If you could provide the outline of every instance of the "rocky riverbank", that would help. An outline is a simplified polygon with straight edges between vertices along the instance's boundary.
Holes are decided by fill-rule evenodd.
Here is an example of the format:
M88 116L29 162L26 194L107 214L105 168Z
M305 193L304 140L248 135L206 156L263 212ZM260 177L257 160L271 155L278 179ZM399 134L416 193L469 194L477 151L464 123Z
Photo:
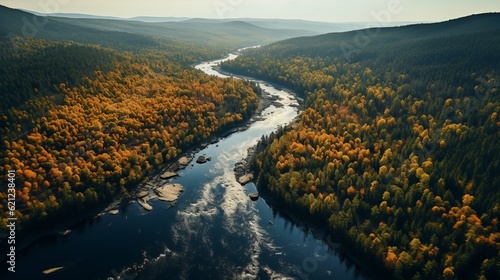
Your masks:
M148 211L152 211L153 207L147 202L151 200L156 199L167 201L171 207L175 206L176 201L184 188L180 186L181 190L177 189L173 190L167 199L159 195L158 191L176 185L168 184L169 180L179 176L178 171L184 169L195 160L195 155L210 144L215 144L219 141L221 137L226 137L236 132L244 131L249 128L251 124L263 119L262 113L267 108L272 105L276 107L281 107L279 102L280 98L276 96L273 96L263 90L260 95L259 104L256 110L250 119L237 127L229 128L222 132L212 137L211 140L201 144L196 148L185 152L178 160L171 163L157 172L157 174L149 177L136 188L136 190L132 191L129 199L129 203L134 203L136 202ZM253 180L254 176L251 170L251 161L255 153L255 146L248 149L246 158L236 164L234 169L235 175L239 183L243 185ZM126 201L122 199L115 201L106 208L103 213L117 214L118 207ZM196 159L196 163L203 164L211 158L209 157L201 156Z
M233 170L236 178L239 183L243 185L247 184L246 183L250 182L254 179L254 175L252 171L251 170L252 160L255 154L256 147L254 146L248 149L247 150L247 154L246 158L243 159L235 164L235 166Z
M179 184L174 184L168 183L169 180L178 176L178 172L188 166L193 159L195 153L190 153L182 156L177 161L170 164L166 167L158 174L149 178L138 187L132 194L132 201L135 201L147 211L152 211L153 207L148 202L151 200L156 199L168 202L171 207L175 206L176 201L185 188Z

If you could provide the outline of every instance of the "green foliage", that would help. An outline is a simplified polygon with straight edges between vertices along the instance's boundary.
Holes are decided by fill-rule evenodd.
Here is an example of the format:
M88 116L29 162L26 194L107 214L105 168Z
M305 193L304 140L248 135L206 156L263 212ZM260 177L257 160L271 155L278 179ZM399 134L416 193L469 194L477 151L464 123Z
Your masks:
M97 69L104 71L110 70L113 66L114 55L111 51L95 46L72 43L50 43L40 40L18 37L8 41L0 41L0 63L2 67L0 71L0 90L3 100L0 109L5 110L12 107L18 107L33 99L53 95L54 87L63 81L71 85L80 85L85 75L91 74Z
M490 22L499 20L499 14L472 17L440 24L381 29L368 45L346 56L341 47L353 43L356 32L287 40L248 52L234 61L223 64L224 69L277 82L303 93L307 107L296 122L260 142L255 162L260 185L285 204L320 220L365 256L372 259L397 279L447 279L460 275L466 278L498 278L500 238L498 219L500 212L500 177L498 173L500 162L500 101L499 82L500 28Z

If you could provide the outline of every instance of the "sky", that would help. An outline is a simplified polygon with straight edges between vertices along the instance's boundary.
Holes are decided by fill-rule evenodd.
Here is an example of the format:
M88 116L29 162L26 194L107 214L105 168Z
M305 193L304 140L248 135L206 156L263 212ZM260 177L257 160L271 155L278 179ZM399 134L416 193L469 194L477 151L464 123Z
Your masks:
M494 0L203 0L0 0L0 5L45 13L77 13L128 18L138 16L223 18L268 18L299 19L332 22L436 22L484 12L500 12L500 0Z

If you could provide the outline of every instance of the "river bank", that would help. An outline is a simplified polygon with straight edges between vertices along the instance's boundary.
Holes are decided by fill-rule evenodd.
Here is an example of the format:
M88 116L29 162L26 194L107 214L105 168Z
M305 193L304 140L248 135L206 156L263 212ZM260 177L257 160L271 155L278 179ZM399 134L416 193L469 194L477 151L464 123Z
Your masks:
M333 233L324 222L325 221L316 217L312 217L301 210L298 210L290 205L286 205L267 190L265 186L259 185L258 176L255 172L253 164L257 151L257 144L247 149L246 157L237 162L233 170L237 180L243 176L251 175L251 179L240 183L244 185L251 182L254 183L259 195L275 212L284 217L306 232L310 232L316 239L321 240L326 243L331 250L347 261L349 265L354 265L361 271L364 277L374 279L380 279L390 277L385 270L381 269L373 264L373 260L357 253L357 249L354 243L350 242L344 233ZM297 98L302 107L303 105L303 100ZM253 79L250 77L243 77L249 79Z
M330 249L344 259L350 265L355 265L359 270L363 272L364 277L375 279L382 279L389 276L386 272L373 265L373 260L369 259L362 255L355 253L356 249L352 243L344 236L344 233L333 233L324 222L321 218L312 217L301 210L285 204L268 191L266 187L259 184L258 180L258 174L255 174L253 164L256 153L257 145L250 147L247 151L247 156L243 159L236 163L234 170L236 179L247 174L252 174L252 179L245 183L254 182L259 195L273 210L277 214L291 221L297 227L302 228L304 232L308 232L318 240L321 240L327 244Z
M176 172L181 170L188 166L194 159L194 155L198 153L209 144L214 144L234 133L246 130L254 122L261 120L262 116L262 112L272 104L276 103L277 97L273 96L263 90L259 96L259 105L251 117L244 121L230 125L215 133L206 141L197 144L187 149L175 158L166 163L148 176L127 193L121 194L107 201L81 211L76 212L69 216L62 217L44 224L43 227L37 226L35 231L34 226L23 232L18 232L16 243L16 250L20 253L27 250L39 241L68 235L75 231L82 225L89 221L99 219L106 214L115 215L119 213L122 208L126 207L132 203L139 203L138 199L142 199L145 197L142 192L156 189L162 187L169 182L169 179L161 179L160 176L166 172ZM148 194L148 198L143 207L148 208L147 201L159 198L154 193ZM169 200L170 208L174 206L177 198ZM5 243L0 246L1 251L5 251L8 244ZM189 159L185 164L179 164L180 159ZM6 260L6 256L2 255L0 261Z
M130 276L137 280L142 279L304 279L331 279L367 280L358 269L326 244L287 216L280 215L262 199L253 202L247 195L256 191L252 182L244 186L236 181L234 169L238 161L252 154L252 148L258 140L275 132L278 127L291 123L298 114L298 104L292 93L275 88L262 81L254 81L272 96L272 100L261 100L263 109L258 115L254 113L250 124L240 123L230 135L216 139L210 139L195 149L178 156L190 155L190 159L182 161L188 167L176 173L177 177L162 179L162 183L186 186L173 209L160 200L150 201L153 211L144 210L132 196L124 197L121 204L117 202L115 215L105 213L64 235L42 242L19 256L18 266L31 268L27 270L20 269L16 276L25 279L49 279L53 280L80 279L124 279ZM167 169L176 169L179 162L170 161L171 166L165 166L146 178L150 179L155 176L171 177ZM193 163L201 156L213 159L202 164ZM49 269L64 267L46 276L41 273ZM207 68L214 63L205 63L199 67ZM316 262L313 270L309 265L311 260Z
M140 183L136 189L132 191L130 199L116 201L105 209L103 212L115 211L120 205L134 203L136 200L146 211L151 211L152 207L147 202L154 199L162 199L155 191L168 185L169 179L177 177L180 170L184 169L195 160L194 155L198 153L210 144L216 144L223 138L227 137L234 133L244 131L250 127L250 125L262 119L262 112L271 105L275 104L278 98L262 90L259 96L259 105L250 118L246 121L231 125L225 129L212 136L210 140L190 149L179 156L163 168L157 170L154 175L150 176ZM172 198L168 201L171 207L175 206L175 203L181 192L175 194L175 199ZM171 178L161 178L165 174L169 174ZM243 173L241 176L247 175Z
M347 238L345 233L341 232L333 232L325 222L320 218L316 217L312 217L302 209L298 209L293 206L284 204L281 200L277 198L267 190L265 186L259 185L256 181L256 187L263 200L279 215L284 217L292 222L296 226L313 235L316 239L321 240L327 244L329 248L341 257L350 265L356 266L360 272L365 278L369 278L374 280L383 279L391 279L391 276L383 269L375 265L375 260L358 253L358 248Z

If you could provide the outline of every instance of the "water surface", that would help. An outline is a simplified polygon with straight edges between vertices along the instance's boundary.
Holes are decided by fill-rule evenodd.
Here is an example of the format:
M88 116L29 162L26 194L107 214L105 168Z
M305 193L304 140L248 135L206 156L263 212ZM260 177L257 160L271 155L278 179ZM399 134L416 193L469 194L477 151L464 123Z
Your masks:
M253 183L242 186L236 180L233 170L235 164L246 156L248 148L256 144L262 135L268 135L280 125L290 122L297 116L297 102L292 93L277 89L263 82L259 82L263 90L279 98L280 107L270 106L262 112L263 119L255 122L247 130L235 133L215 144L209 145L194 156L204 155L213 159L205 164L192 163L185 169L179 172L180 176L170 182L183 184L185 190L179 198L175 207L170 208L166 202L150 201L154 211L148 212L135 203L122 207L117 215L106 214L100 218L89 221L66 236L54 236L40 241L18 255L15 279L214 279L368 279L350 262L344 259L341 254L313 236L303 227L295 225L272 209L261 199L255 202L248 199L248 194L257 191ZM212 69L220 60L201 64L195 67L216 76L227 77ZM49 275L43 275L41 271L55 267L64 268ZM225 59L233 59L238 55L232 54Z

